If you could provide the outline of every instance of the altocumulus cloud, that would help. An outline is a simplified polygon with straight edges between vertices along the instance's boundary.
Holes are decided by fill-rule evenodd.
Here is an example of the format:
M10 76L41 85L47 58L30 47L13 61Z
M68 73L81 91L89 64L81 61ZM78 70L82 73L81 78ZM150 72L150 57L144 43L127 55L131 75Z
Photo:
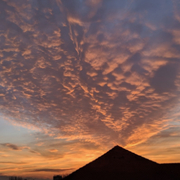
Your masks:
M59 138L84 140L99 144L108 143L118 143L124 145L142 142L161 131L168 128L168 122L175 120L165 118L167 112L179 104L180 80L180 4L178 0L171 1L157 0L148 1L140 0L108 0L83 0L54 0L50 1L44 0L0 0L0 108L2 114L17 123L41 128L45 132ZM5 144L11 149L18 150L15 146Z

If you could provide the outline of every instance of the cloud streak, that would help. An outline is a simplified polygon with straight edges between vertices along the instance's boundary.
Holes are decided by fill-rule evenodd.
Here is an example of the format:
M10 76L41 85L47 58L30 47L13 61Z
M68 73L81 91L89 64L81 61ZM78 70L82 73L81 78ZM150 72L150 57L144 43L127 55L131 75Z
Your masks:
M14 144L8 143L1 143L0 146L3 147L4 147L4 151L8 150L17 151L27 150L31 153L35 154L40 155L40 153L36 151L31 149L31 147L25 146L18 146Z
M11 150L20 151L24 149L27 149L29 147L21 147L14 144L8 143L2 143L4 144L0 144L2 146L9 148Z
M32 172L62 172L72 170L74 169L36 169L31 171Z

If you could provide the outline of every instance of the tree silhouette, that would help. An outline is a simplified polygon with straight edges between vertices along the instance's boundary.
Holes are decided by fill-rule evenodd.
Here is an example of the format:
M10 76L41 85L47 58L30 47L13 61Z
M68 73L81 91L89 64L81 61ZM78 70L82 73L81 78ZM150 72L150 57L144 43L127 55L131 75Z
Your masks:
M14 177L9 177L9 180L23 180L23 178L21 177L12 176Z
M63 177L59 175L57 175L53 177L53 180L59 180L63 179Z

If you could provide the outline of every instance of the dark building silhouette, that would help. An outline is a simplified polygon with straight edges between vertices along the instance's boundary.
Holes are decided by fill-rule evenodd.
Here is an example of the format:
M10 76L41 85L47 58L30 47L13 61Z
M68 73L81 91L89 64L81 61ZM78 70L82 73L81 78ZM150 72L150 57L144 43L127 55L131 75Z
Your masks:
M58 175L57 175L53 177L53 180L62 180L63 179L62 176Z
M118 146L115 146L115 147L100 157L81 168L71 174L63 179L64 180L122 180L176 180L180 180L180 164L159 164L157 163L140 156Z

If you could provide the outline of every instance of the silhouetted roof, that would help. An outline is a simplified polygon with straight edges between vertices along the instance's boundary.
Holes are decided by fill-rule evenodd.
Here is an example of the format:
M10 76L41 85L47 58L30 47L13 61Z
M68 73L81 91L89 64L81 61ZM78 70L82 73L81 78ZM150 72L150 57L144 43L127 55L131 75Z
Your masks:
M98 158L79 169L71 174L65 178L63 179L66 180L117 180L121 179L126 180L161 180L159 179L166 180L176 180L180 179L180 175L178 167L180 167L180 164L172 165L171 167L171 164L166 164L162 165L140 156L125 149L119 146L116 146Z
M133 153L119 146L116 146L103 155L86 165L74 172L70 175L65 178L65 180L95 180L101 180L112 179L110 180L128 177L130 174L131 178L133 174L134 178L135 178L134 174L141 174L141 172L145 173L150 171L150 170L154 171L158 165L157 163L140 156Z

